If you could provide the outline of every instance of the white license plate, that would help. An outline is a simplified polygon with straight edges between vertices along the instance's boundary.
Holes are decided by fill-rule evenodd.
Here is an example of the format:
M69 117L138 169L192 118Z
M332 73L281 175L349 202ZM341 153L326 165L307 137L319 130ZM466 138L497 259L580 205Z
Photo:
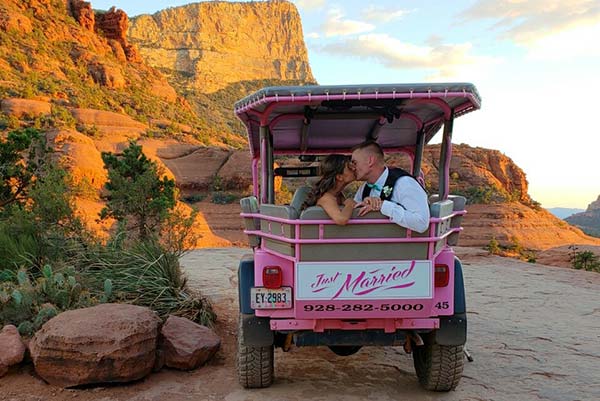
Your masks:
M251 309L287 309L292 308L292 291L291 287L284 287L276 289L272 289L261 287L254 287L250 289L251 301Z

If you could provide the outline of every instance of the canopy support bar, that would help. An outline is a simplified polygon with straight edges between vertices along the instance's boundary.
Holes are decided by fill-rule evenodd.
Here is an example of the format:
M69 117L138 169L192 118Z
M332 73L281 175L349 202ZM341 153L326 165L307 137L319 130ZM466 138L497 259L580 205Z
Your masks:
M444 126L443 137L440 154L440 158L439 167L444 170L439 172L439 200L447 200L449 193L449 176L450 162L452 149L451 145L454 117L454 112L453 108L450 112L450 118L444 122Z

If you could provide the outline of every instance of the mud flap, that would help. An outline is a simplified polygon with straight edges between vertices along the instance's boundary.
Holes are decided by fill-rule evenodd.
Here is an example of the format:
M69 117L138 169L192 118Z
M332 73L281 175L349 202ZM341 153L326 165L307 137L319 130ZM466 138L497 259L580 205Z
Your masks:
M250 290L254 285L254 259L252 254L248 254L243 256L240 262L238 270L238 289L239 309L241 314L254 314L254 310L251 308L250 297Z
M435 343L442 345L455 346L466 344L467 334L467 325L466 304L464 284L462 269L462 265L459 259L455 257L454 303L454 315L440 317L440 329L435 330Z
M241 331L242 341L245 346L258 347L264 347L274 345L274 335L270 328L270 323L269 318L257 317L253 314L240 314L241 322Z

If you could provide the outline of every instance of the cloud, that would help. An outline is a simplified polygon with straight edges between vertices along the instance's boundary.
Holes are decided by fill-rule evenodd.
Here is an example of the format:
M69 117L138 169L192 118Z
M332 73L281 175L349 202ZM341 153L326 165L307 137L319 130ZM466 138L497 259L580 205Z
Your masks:
M308 38L312 39L316 39L320 38L320 37L319 33L315 32L313 32L306 34L305 37Z
M294 0L293 3L295 3L298 7L308 11L311 10L320 9L324 7L326 1L324 0Z
M370 6L362 10L361 14L364 20L375 23L386 23L404 16L410 12L406 10L390 10L389 8L381 6L370 5Z
M347 19L343 19L344 15L341 11L342 10L334 9L329 10L327 18L320 28L324 33L326 37L341 36L356 34L371 31L375 29L374 25L365 22Z
M480 0L458 16L465 21L488 19L496 20L493 28L502 30L501 36L522 45L533 46L544 37L551 36L573 29L600 24L600 2L596 0Z
M404 42L385 34L366 34L353 38L349 38L322 46L320 51L332 54L369 59L373 59L388 68L397 69L419 69L426 70L431 73L428 78L433 80L450 79L469 76L471 80L474 74L481 75L486 68L499 62L499 60L486 57L480 57L472 55L472 47L471 43L451 44L438 43L433 46L420 46Z

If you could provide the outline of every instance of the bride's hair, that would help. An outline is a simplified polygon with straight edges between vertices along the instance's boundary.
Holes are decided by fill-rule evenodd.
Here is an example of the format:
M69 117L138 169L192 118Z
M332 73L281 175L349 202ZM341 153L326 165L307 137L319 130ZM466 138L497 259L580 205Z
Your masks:
M337 154L333 154L326 157L320 164L321 177L317 183L313 187L306 200L303 204L301 208L303 210L308 207L315 205L318 199L325 193L334 187L336 182L336 176L339 174L343 174L346 166L350 161L350 157L345 155Z

